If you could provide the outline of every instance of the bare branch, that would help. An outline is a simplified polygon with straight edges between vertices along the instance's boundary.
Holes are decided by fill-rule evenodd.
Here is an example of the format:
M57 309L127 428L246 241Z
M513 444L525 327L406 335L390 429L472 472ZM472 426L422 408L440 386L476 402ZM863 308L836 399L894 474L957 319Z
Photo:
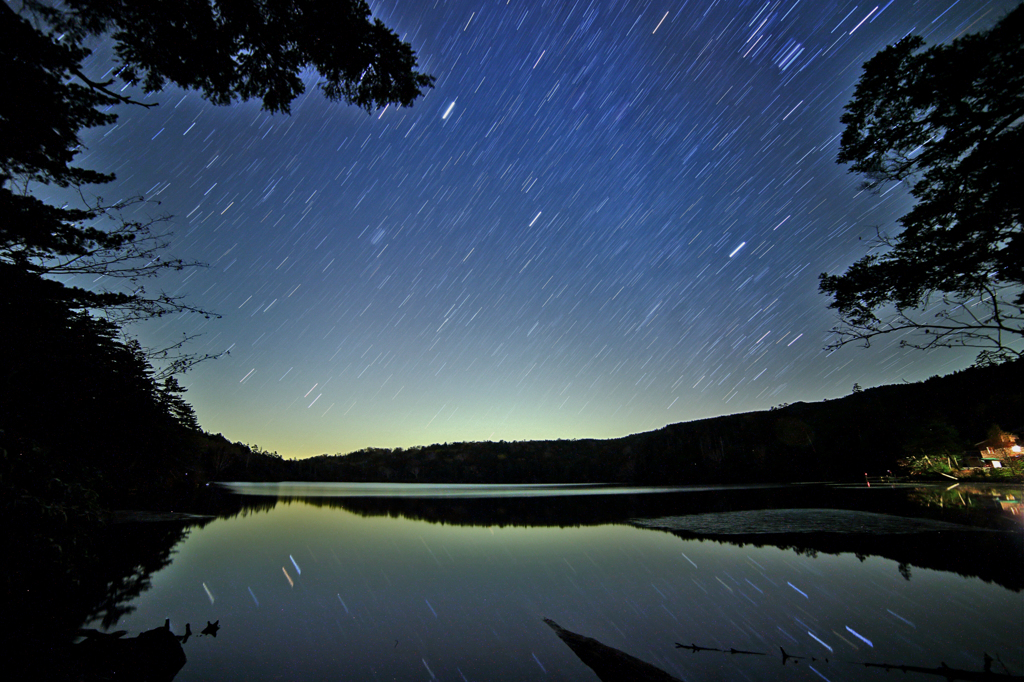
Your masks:
M977 299L960 300L948 294L943 297L943 305L932 319L917 319L910 310L895 309L889 315L866 322L858 323L840 316L838 322L830 331L834 338L825 348L831 351L856 342L868 348L876 337L894 334L911 334L913 338L900 340L901 347L925 350L940 348L970 348L982 350L979 361L991 361L994 357L1007 358L1024 357L1024 306L1009 303L998 295L997 291L990 287ZM988 313L980 317L975 311L975 306L986 306Z
M162 348L154 348L138 345L141 353L154 365L160 365L162 369L155 369L153 375L154 381L163 381L170 377L186 373L201 363L210 360L214 360L230 354L228 349L216 354L208 353L203 354L183 352L183 348L202 334L183 334L181 340ZM131 339L122 333L123 338L126 343Z
M139 196L130 197L107 205L102 198L88 199L80 193L84 209L80 212L91 217L88 224L64 222L75 235L74 248L54 249L46 245L35 245L21 241L0 245L0 261L17 263L26 270L42 276L64 278L88 276L122 281L128 283L128 289L102 289L90 292L95 296L83 298L83 308L92 308L109 319L121 324L139 321L172 313L197 313L208 317L220 317L203 308L185 303L184 298L163 293L149 295L140 282L174 271L206 267L206 263L163 255L172 242L170 232L156 229L158 225L171 219L165 215L143 220L129 220L122 215L128 209L151 203ZM109 227L100 224L104 220L109 222ZM103 298L108 293L116 296Z
M158 107L158 103L154 102L148 103L140 102L131 98L109 90L107 87L114 83L113 79L101 82L94 81L84 75L80 69L76 68L71 70L73 74L90 88L117 102L130 105L140 106L146 108Z

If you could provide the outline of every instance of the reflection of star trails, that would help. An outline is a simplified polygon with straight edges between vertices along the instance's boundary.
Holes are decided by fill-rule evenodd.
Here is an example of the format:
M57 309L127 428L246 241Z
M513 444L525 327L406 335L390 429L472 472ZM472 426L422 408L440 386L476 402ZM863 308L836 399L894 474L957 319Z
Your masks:
M868 639L858 633L848 626L846 626L846 630L851 633L859 639L873 648L873 643Z
M813 634L813 633L809 631L806 633L819 643L826 648L831 652L833 652L833 648L829 645Z
M282 570L291 587L294 588L294 583L292 579L285 568L286 567L282 567Z
M916 629L916 625L910 621L889 609L886 609L888 613L889 613L908 625Z

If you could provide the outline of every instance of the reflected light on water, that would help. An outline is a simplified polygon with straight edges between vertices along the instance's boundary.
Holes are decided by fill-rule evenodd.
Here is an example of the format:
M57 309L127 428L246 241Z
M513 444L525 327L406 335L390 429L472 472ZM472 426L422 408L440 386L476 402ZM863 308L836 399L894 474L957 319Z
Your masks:
M338 507L323 503L323 487L315 486L316 500L283 499L267 511L248 511L193 531L178 547L174 563L152 576L153 587L134 602L135 610L115 627L139 631L170 617L174 623L221 621L220 638L192 638L186 649L189 660L181 679L425 679L525 680L548 674L553 679L596 679L543 621L544 617L647 662L680 679L801 680L792 665L780 666L776 654L782 646L791 657L818 657L815 671L831 680L883 679L886 670L863 668L862 662L877 661L981 670L982 652L996 652L1017 675L1024 666L1024 648L1019 637L1023 594L989 582L855 552L826 553L800 545L718 539L688 539L668 531L620 523L570 524L560 517L561 526L461 525L455 522L475 495L419 500L416 513L438 522L409 519L390 510L337 500ZM697 649L773 652L765 656L730 656ZM691 653L677 650L676 642L698 645ZM489 503L496 507L514 502L501 495ZM554 503L542 496L530 503L544 507ZM280 494L294 496L297 485ZM733 491L743 501L751 493Z

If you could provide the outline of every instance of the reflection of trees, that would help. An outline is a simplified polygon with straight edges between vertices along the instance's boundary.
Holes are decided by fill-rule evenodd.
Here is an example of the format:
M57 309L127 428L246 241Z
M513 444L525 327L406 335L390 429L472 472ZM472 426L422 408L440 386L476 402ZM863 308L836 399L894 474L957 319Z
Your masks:
M1021 529L1013 514L993 514L1000 506L1020 508L1019 502L1024 496L1019 489L1002 486L964 485L951 489L941 486L872 488L868 490L817 485L781 486L692 488L683 493L634 493L599 495L581 495L462 497L445 497L441 488L436 497L395 497L383 492L378 496L278 495L270 491L265 495L223 495L218 507L208 507L205 511L226 518L240 514L269 511L279 503L299 502L313 506L342 509L363 516L386 516L451 525L496 526L575 526L622 522L635 518L763 509L842 509L881 513L911 518L926 518L975 527L1008 530Z
M908 498L925 509L931 517L972 525L980 525L1019 531L1024 520L1024 490L1019 486L972 484L959 484L947 487L927 486L916 488L909 494Z
M440 524L489 527L526 526L572 527L626 522L635 518L652 518L669 515L774 508L826 506L833 495L825 486L802 487L728 488L717 487L683 493L664 493L593 495L572 495L537 497L511 497L499 496L482 498L426 497L364 497L290 496L272 497L242 496L243 509L266 510L278 503L302 502L316 507L341 509L364 517L385 516Z
M84 616L78 616L80 623L99 620L104 630L113 627L120 619L134 610L130 603L151 587L151 575L172 563L173 548L188 537L190 529L179 523L132 523L128 524L117 524L109 529L98 551L102 564L90 579L90 598L83 602ZM205 525L209 521L203 521L198 526Z
M355 498L301 498L302 502L313 506L339 508L364 517L386 516L446 525L497 527L574 527L621 522L626 521L637 507L650 508L638 497L660 497L659 495L645 496L584 496L529 498L460 498L456 499L388 498L359 497Z
M80 529L74 545L64 542L63 547L73 548L74 553L64 564L56 565L45 557L36 560L31 553L16 554L17 562L7 561L10 576L17 587L8 591L4 611L5 640L16 647L18 655L8 660L8 666L31 673L30 679L59 679L73 677L72 671L64 668L71 659L67 652L79 628L86 623L97 619L108 629L133 610L130 603L151 587L151 575L171 563L174 547L188 535L186 524L175 522L102 524L95 521L88 529ZM17 547L8 547L14 553Z
M968 519L981 528L1003 527L1001 520L991 521L992 509L983 517L981 505L971 510L971 517L951 516L950 506L922 505L921 493L939 494L943 489L916 488L858 489L819 485L757 488L717 488L679 493L529 497L454 498L289 496L285 497L240 496L241 514L271 510L276 504L306 504L321 508L341 509L365 517L387 516L439 524L488 527L521 526L574 527L628 522L635 519L735 511L778 509L844 509L965 523ZM775 547L813 558L823 554L853 553L861 562L872 555L895 561L903 578L910 580L912 566L977 577L1018 592L1024 588L1024 575L1018 569L1024 562L1024 537L1021 533L966 529L962 532L935 531L893 535L822 532L737 535L705 537L674 531L683 539L699 539L740 546Z
M231 502L219 505L217 509L208 511L216 514L219 518L228 519L240 516L244 517L256 513L267 513L284 500L274 496L236 495L223 494Z
M861 561L870 556L876 556L896 562L899 573L906 580L911 580L913 567L954 573L966 577L975 577L1017 592L1024 590L1024 574L1019 570L1024 563L1024 537L1019 533L980 531L950 532L940 531L886 535L862 533L759 534L706 537L666 529L663 530L687 540L696 540L740 547L774 547L812 558L822 555L854 554Z

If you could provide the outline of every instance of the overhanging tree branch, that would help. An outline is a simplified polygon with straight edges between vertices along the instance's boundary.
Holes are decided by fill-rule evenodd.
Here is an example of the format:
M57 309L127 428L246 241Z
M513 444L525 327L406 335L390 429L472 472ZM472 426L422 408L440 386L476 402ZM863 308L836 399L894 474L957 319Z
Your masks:
M125 104L150 108L158 106L157 102L149 103L145 103L109 90L108 87L114 83L114 79L109 79L102 82L97 82L90 79L78 68L73 68L71 73L93 90L109 98L115 102Z
M200 334L183 334L179 341L161 348L146 347L139 344L140 352L152 362L156 362L159 368L154 370L153 376L156 381L163 381L176 375L184 374L202 362L219 358L230 354L228 350L217 353L209 353L201 354L184 352L184 348L193 341L201 336ZM123 338L126 343L135 340L125 336Z
M208 317L220 317L212 312L186 302L184 298L163 293L150 295L141 283L172 271L206 267L202 262L165 256L172 235L155 227L169 220L167 216L138 220L126 220L123 213L149 203L141 197L133 197L108 205L100 198L89 201L81 194L84 208L70 213L57 211L50 222L35 214L35 228L0 242L0 262L19 267L37 276L59 279L67 284L67 300L74 307L98 312L118 323L135 322L172 313L197 313ZM126 287L85 290L74 286L75 277L105 278L126 283ZM100 224L107 221L113 227L105 228Z
M902 229L892 238L879 233L878 244L884 248L861 258L840 275L821 274L819 289L833 299L828 306L840 315L830 350L861 340L867 345L882 334L911 335L899 343L910 348L963 347L983 349L978 361L1024 356L1024 195L1019 185L1024 169L1024 11L1021 4L989 30L925 49L923 40L913 35L883 50L865 64L862 76L841 120L845 126L837 159L868 178L867 186L878 189L883 183L907 181L916 205L899 220ZM925 310L934 294L941 294L942 302L934 316L922 318L911 313Z

